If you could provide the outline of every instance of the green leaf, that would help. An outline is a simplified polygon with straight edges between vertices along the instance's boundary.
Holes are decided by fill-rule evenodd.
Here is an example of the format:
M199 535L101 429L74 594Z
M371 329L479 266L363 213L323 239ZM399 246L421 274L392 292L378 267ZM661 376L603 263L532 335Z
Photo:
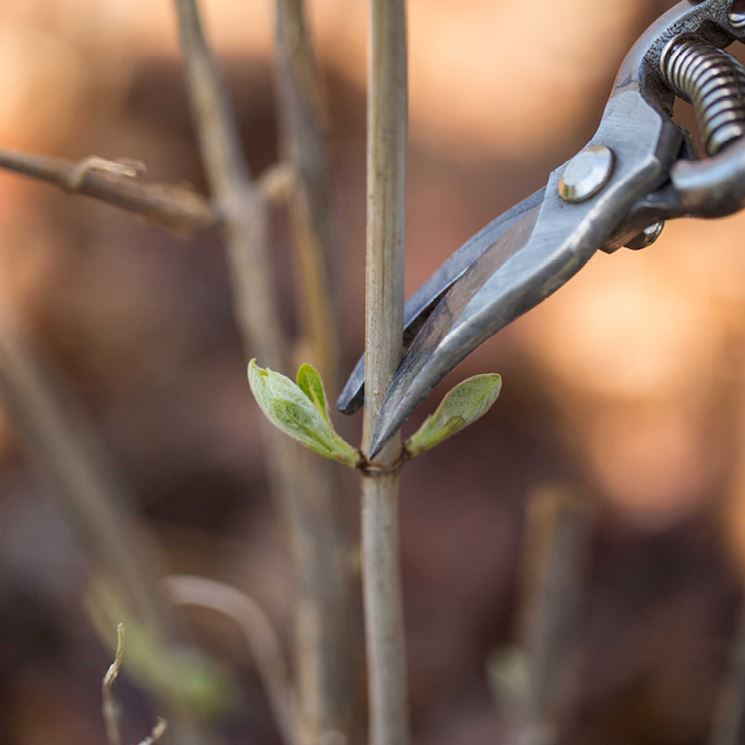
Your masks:
M487 660L487 677L489 685L496 699L513 707L524 701L528 691L528 662L525 650L518 646L509 646L494 653Z
M353 468L358 466L361 460L361 453L337 434L324 412L326 397L320 377L309 365L310 372L302 367L299 373L311 394L306 393L300 386L282 374L259 367L254 359L250 361L248 369L249 384L257 403L269 421L286 434L320 455Z
M416 457L438 445L473 423L486 414L498 398L501 388L501 376L497 374L481 374L465 380L452 389L444 398L434 413L426 419L418 431L406 441L405 448L410 457Z
M299 368L296 377L298 386L313 403L318 411L329 425L331 426L327 399L324 385L319 373L313 366L308 363L302 363Z

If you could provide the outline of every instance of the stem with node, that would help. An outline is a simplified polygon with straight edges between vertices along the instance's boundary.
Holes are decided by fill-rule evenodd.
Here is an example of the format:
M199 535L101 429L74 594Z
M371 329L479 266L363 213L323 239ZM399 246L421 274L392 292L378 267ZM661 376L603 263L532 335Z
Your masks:
M367 190L366 329L366 404L363 428L363 451L367 451L383 395L399 363L402 349L405 224L406 143L408 126L406 13L405 0L372 0L370 70L368 102ZM409 742L408 704L400 565L398 510L399 477L397 471L385 470L400 460L402 449L400 436L396 436L386 446L375 463L383 471L362 473L362 525L364 601L370 706L370 745L404 745Z

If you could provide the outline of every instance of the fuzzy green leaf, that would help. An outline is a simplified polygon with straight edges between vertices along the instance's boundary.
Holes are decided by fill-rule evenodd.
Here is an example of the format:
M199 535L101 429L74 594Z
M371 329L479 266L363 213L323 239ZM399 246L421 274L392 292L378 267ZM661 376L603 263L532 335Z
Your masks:
M501 388L501 376L497 374L481 374L468 379L455 386L444 398L434 413L427 418L417 432L408 439L405 444L406 450L411 457L416 457L440 444L473 423L486 414L498 398Z
M329 425L331 425L326 394L324 385L320 375L316 369L308 363L302 363L299 368L296 377L298 386L313 403L318 411Z
M318 397L318 385L313 382L313 375L306 372L303 376L313 393L313 398L294 382L282 374L259 367L254 359L250 361L248 369L248 377L250 386L257 403L269 421L286 434L323 457L337 461L352 468L356 467L361 459L360 453L336 433L327 417L324 417L319 405L325 403L325 393L319 377L320 397Z

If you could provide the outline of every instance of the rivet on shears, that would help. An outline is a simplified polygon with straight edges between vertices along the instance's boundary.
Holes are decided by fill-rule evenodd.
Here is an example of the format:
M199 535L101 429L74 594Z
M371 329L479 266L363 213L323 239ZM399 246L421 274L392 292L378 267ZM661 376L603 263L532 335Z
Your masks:
M660 237L665 227L665 221L657 221L644 229L637 235L626 243L625 247L632 250L642 250L654 244Z
M568 203L580 203L589 199L597 194L608 182L613 172L615 157L611 149L603 145L593 145L586 148L576 156L567 164L559 184L559 196Z

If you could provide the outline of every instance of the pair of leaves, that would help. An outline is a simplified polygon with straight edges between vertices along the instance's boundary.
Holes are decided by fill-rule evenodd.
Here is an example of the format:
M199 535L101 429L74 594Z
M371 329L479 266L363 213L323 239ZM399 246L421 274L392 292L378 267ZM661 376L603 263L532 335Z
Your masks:
M339 462L354 469L363 461L360 452L344 440L334 429L330 419L324 385L317 371L309 364L300 365L297 376L297 384L282 374L259 367L254 358L248 365L248 376L250 387L259 406L267 418L279 429L319 455Z
M300 365L296 383L280 373L259 367L255 360L251 360L248 369L249 384L256 400L266 417L280 430L318 454L352 468L358 467L364 463L363 454L338 435L331 422L325 389L319 373L309 364ZM498 397L501 389L501 377L497 374L476 375L459 384L447 394L437 409L405 443L404 447L408 457L416 457L445 441L486 414Z

